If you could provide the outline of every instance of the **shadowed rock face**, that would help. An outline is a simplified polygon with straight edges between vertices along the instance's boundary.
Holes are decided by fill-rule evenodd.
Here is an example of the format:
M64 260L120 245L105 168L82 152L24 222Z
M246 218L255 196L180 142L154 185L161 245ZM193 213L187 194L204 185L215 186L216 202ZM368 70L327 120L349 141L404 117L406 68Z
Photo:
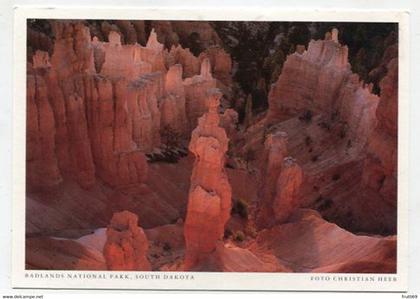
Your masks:
M151 270L150 262L147 259L147 255L149 244L146 236L142 228L138 227L138 216L128 211L119 212L114 214L108 227L106 232L107 238L103 251L108 270L138 270L147 271Z
M367 157L365 161L363 175L363 185L372 190L384 200L386 204L396 207L397 192L397 133L398 85L398 69L397 58L389 61L387 74L380 83L381 91L380 101L376 113L378 121L376 127L370 136L368 142Z
M231 200L231 188L224 170L225 154L228 148L228 140L225 130L219 126L219 115L217 110L220 102L221 93L215 89L211 89L208 94L207 104L209 111L199 119L197 128L193 131L189 148L196 158L192 172L189 200L185 226L186 253L185 264L185 270L193 269L208 258L210 253L214 251L216 247L216 242L222 238L225 225L230 216Z

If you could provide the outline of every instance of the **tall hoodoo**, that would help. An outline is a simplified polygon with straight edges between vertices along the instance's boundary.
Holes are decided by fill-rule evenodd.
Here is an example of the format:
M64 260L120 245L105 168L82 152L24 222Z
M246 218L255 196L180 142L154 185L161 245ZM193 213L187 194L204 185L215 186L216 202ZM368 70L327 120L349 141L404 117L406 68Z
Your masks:
M256 224L258 229L268 228L276 224L283 223L287 221L289 217L296 209L300 207L299 192L303 179L303 172L301 168L294 159L288 156L287 143L287 134L281 131L277 131L268 135L265 142L265 150L263 162L263 172L261 177L264 178L260 184L259 197L259 202L256 213Z
M106 232L107 238L103 251L108 270L118 270L122 271L132 270L151 271L151 266L147 258L147 254L149 246L147 238L142 228L138 226L138 216L128 211L123 211L114 214L108 227Z
M218 111L220 103L220 99L222 95L218 89L209 89L207 98L208 111L199 119L197 128L193 131L189 148L196 158L193 169L185 227L186 250L185 265L185 270L191 270L203 263L209 255L215 250L217 241L223 237L224 231L224 227L230 216L231 200L231 188L224 168L225 160L225 154L228 149L228 139L225 130L219 126L220 118Z
M286 157L283 161L281 169L281 172L276 184L277 190L273 203L274 216L277 223L283 223L288 220L290 216L300 205L298 192L303 180L303 173L300 167L292 157Z
M259 229L268 227L274 223L274 217L273 204L274 198L277 192L277 181L280 175L282 168L282 164L287 155L287 133L279 131L268 135L265 141L265 147L263 163L263 172L261 176L262 180L260 184L258 211L256 217L256 223Z

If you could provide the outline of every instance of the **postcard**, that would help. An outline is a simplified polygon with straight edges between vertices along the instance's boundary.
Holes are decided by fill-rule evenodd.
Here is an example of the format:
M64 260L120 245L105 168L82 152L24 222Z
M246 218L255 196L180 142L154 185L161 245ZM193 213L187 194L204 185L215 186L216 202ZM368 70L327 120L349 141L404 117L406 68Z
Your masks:
M13 231L13 288L67 288L163 290L262 290L403 291L407 289L408 41L408 13L392 11L298 11L275 9L220 10L140 9L33 8L21 6L15 9L15 52Z

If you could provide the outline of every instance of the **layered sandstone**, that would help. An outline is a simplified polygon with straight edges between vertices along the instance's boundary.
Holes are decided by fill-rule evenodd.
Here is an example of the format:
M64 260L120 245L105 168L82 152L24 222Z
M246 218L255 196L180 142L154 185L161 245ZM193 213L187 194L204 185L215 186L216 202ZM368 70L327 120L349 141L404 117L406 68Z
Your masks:
M119 213L115 213L112 218L111 222L106 231L107 239L103 249L103 253L109 270L116 270L125 271L129 270L146 271L152 270L150 264L147 258L147 253L149 245L147 238L142 228L138 227L138 216L128 211L124 211Z
M225 225L230 216L231 200L231 188L224 168L225 158L225 154L228 148L228 140L225 130L219 126L220 117L218 113L218 107L220 103L221 93L216 89L211 89L208 93L207 103L209 111L200 118L198 124L197 128L193 131L189 148L196 158L192 172L188 207L185 225L186 255L185 260L185 269L189 270L193 269L205 261L209 256L209 254L215 250L217 241L223 237Z

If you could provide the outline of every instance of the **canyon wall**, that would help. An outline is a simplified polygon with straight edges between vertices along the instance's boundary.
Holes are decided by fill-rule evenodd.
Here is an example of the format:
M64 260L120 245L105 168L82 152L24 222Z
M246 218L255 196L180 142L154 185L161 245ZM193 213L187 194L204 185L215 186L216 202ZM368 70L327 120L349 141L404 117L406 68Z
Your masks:
M277 81L272 86L269 93L269 108L267 118L268 124L274 124L292 117L299 116L303 118L319 114L328 115L332 120L339 119L353 136L356 136L355 140L363 146L366 140L375 124L375 113L379 98L372 91L372 84L366 84L359 80L359 76L352 73L348 59L348 48L338 43L338 30L326 35L325 40L310 40L307 51L302 49L288 56L284 64L282 72Z

